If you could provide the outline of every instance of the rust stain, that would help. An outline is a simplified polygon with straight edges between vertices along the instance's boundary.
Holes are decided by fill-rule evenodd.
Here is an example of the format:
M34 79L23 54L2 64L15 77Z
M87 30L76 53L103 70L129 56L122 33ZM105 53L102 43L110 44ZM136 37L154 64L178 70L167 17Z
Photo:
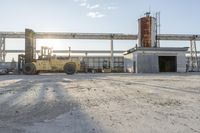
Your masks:
M146 16L148 17L145 17L141 18L141 22L140 27L141 25L140 29L141 27L141 39L142 47L151 47L151 33L152 35L151 31L152 27L151 28L152 24L152 17Z

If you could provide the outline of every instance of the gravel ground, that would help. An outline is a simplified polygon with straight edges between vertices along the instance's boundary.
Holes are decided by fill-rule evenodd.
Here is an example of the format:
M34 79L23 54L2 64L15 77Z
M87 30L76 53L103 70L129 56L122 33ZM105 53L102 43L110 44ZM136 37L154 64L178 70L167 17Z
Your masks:
M200 73L187 73L183 74L175 73L167 73L165 74L78 74L74 75L56 74L46 74L30 76L22 75L0 75L0 133L103 133L187 133L200 133Z

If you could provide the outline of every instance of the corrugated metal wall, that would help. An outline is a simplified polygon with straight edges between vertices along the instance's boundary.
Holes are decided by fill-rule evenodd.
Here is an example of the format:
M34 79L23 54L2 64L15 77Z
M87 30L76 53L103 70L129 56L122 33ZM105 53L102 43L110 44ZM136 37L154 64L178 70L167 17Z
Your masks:
M89 71L89 72L93 70L95 70L97 72L101 72L103 67L103 62L106 61L109 63L110 63L111 57L105 56L90 56L86 57L71 57L72 60L81 60L81 66L82 70L80 71ZM117 72L123 72L124 70L124 57L119 56L115 56L114 59L114 71Z

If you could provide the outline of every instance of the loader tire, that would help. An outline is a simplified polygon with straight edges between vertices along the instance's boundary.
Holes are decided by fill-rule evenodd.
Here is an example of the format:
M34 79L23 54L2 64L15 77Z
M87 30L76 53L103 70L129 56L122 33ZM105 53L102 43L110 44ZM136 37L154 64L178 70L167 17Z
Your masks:
M36 68L34 64L32 63L26 63L23 68L23 73L27 75L31 75L36 74Z
M64 72L69 75L73 75L76 71L76 67L75 63L71 62L67 63L64 65Z

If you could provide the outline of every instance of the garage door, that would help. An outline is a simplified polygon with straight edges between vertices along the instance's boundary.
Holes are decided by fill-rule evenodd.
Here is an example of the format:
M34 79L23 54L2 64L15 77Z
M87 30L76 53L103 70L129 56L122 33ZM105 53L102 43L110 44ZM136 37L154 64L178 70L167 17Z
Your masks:
M175 56L159 56L159 72L177 72L177 57Z

